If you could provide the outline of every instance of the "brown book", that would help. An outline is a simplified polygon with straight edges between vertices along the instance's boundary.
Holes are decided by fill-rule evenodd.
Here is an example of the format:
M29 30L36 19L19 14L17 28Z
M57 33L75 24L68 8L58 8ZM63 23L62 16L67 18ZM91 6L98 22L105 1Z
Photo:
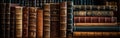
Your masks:
M37 10L37 23L38 21L37 26L37 38L43 38L43 10L39 8Z
M28 30L29 18L29 7L24 7L23 10L23 38L28 38Z
M60 19L59 15L60 11L59 13L59 4L55 4L57 3L53 4L50 4L50 12L51 16L50 14L51 18L50 17L51 25L50 29L51 27L50 31L51 29L50 34L51 37L49 38L58 38L59 36L59 25L60 27L59 20L60 22L59 17Z
M37 23L37 19L36 21L37 17L37 7L29 7L29 21L28 32L29 30L28 35L29 37L27 38L36 38L36 34L37 30L36 32Z
M50 13L50 4L46 3L45 5L44 3L43 12L44 12L43 15L43 24L44 22L43 27L43 38L50 38L50 16L51 18Z
M17 6L15 7L16 17L16 34L15 38L22 38L22 18L23 12L22 14L23 7L19 6Z
M66 34L67 30L66 32L67 28L67 2L63 2L61 3L60 4L60 38L67 38Z
M120 34L120 32L73 32L73 36L81 37L79 36L83 37L81 36L87 37L85 36L92 37L107 37L111 36L118 37Z

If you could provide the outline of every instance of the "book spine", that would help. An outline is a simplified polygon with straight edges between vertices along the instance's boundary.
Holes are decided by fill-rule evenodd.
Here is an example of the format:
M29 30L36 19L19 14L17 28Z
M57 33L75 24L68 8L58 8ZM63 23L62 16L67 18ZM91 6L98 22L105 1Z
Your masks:
M5 20L5 4L4 3L0 3L0 9L1 7L0 12L1 12L0 15L1 19L0 17L0 25L1 23L0 29L1 27L0 32L0 36L1 38L5 38L5 23L6 25Z
M16 32L15 30L16 34L16 37L14 38L22 38L22 18L23 12L22 14L23 7L19 6L17 6L15 7L16 17Z
M119 27L117 26L105 26L107 27L103 26L90 26L92 27L88 26L90 27L84 26L86 27L82 26L84 27L80 26L82 27L74 27L74 31L78 31L79 33L79 31L90 32L119 32Z
M28 30L29 18L29 8L28 7L24 7L23 10L23 31L22 35L23 33L23 38L28 38Z
M68 1L67 4L67 38L72 38L73 26L73 2L72 1Z
M5 38L9 38L10 36L10 4L8 3L6 3L5 10L5 24L6 22L5 27Z
M37 12L37 16L38 14L37 19L38 20L37 23L38 21L37 26L38 24L37 29L37 38L43 38L43 10L42 9L38 9Z
M15 19L16 13L15 15L16 11L15 13L15 7L11 7L10 12L11 13L10 18L10 38L15 38L15 29L16 23L15 25L16 17Z
M28 32L29 30L28 34L28 38L36 38L36 34L37 30L36 32L37 20L37 7L29 7L29 21Z
M79 17L80 15L80 17L85 16L89 17L92 16L95 17L93 16L98 17L104 17L102 16L109 17L114 16L114 12L112 11L74 11L74 16Z
M61 2L60 5L60 38L66 38L67 25L67 2Z
M117 17L74 17L74 23L116 23L117 21ZM86 20L86 18L87 18L87 19Z
M59 18L60 20L59 15L59 4L50 4L50 8L51 18L50 17L51 21L51 26L52 24L51 29L51 35L50 33L51 38L58 38L59 36L59 25L60 27L59 20L60 22Z
M92 37L103 37L101 38L106 37L118 37L120 34L120 32L73 32L73 36L76 37L74 36L78 37L82 37L82 36L86 37L86 36L90 37L94 36Z
M50 4L46 3L45 5L44 3L44 6L43 13L44 11L43 16L43 24L44 22L43 27L43 38L50 38L50 16L51 18L50 13Z

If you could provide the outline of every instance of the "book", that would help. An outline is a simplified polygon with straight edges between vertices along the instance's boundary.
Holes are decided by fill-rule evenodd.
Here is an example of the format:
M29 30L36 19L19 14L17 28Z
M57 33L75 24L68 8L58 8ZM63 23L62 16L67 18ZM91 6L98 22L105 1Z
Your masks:
M51 18L50 13L50 4L49 3L45 3L43 9L43 38L50 38L50 28L51 27L50 24L51 26L50 22L51 24L50 20L50 16Z
M79 12L79 10L82 11L91 10L96 11L100 10L101 11L117 11L117 5L112 6L100 5L75 5L73 6L74 10L78 9Z
M50 31L51 29L50 34L51 37L49 38L58 38L59 36L59 31L60 23L59 25L60 21L60 15L59 15L60 13L59 8L59 4L55 3L56 4L50 4L50 15L51 13L50 17L51 15L50 20L51 24Z
M74 23L117 23L117 17L74 17Z
M36 36L37 28L36 30L37 24L37 7L29 7L29 20L28 33L28 38L36 38Z
M10 10L10 5L11 4L7 3L5 5L5 38L9 38L10 36L10 13L11 15Z
M103 16L107 17L111 17L114 16L114 12L112 11L74 11L74 15L75 17L79 17L80 15L80 17L84 16L85 18L85 16L90 17L90 16L97 17L105 17Z
M23 34L22 32L23 38L28 38L28 32L29 20L29 7L23 7L23 17L22 15L23 19L22 22L23 20Z
M16 20L15 18L16 22L15 30L16 28L15 33L15 38L22 38L22 24L23 24L22 22L23 18L22 20L23 11L22 13L23 7L19 6L15 6L15 12L16 18L15 16Z
M0 15L1 19L0 17L0 25L1 23L0 29L1 27L0 32L0 36L1 38L5 38L5 23L6 25L5 20L5 3L0 3L0 9L1 7L0 12L1 12Z
M66 37L67 29L67 2L61 2L60 5L60 38L68 38Z
M73 2L71 1L67 1L67 38L72 38L73 26Z
M79 33L79 31L86 32L119 32L120 30L119 31L119 26L79 26L81 27L75 26L74 29L74 31L78 31Z
M37 38L43 38L43 10L40 8L38 8L37 11L37 28L36 26L37 30Z
M10 8L10 14L11 12L10 19L10 38L15 38L15 30L16 22L15 24L16 18L15 19L16 15L15 8L16 5L12 6Z
M118 37L120 34L119 32L73 32L73 36L82 37L82 36L87 37Z

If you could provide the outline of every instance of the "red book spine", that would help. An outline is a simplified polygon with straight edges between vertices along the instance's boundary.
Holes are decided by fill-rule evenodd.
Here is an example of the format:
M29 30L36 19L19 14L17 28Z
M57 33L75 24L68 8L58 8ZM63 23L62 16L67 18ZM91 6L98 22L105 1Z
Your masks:
M43 38L43 10L42 9L38 9L37 12L38 16L37 17L38 22L37 20L38 23L36 24L38 24L37 29L37 38Z
M28 38L28 29L29 17L28 19L29 15L29 8L28 7L24 7L23 10L23 38Z
M116 23L117 21L117 17L74 17L74 22L77 23Z

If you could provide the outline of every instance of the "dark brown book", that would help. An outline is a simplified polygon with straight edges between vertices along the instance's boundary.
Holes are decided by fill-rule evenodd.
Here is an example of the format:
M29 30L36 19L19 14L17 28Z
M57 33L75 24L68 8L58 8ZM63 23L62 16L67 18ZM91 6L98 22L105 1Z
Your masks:
M15 38L15 30L16 28L15 29L16 25L16 11L15 13L16 9L15 11L15 6L17 6L17 4L11 4L10 9L10 15L11 13L10 18L10 38Z
M5 38L5 4L4 3L0 3L0 9L1 7L0 12L1 12L0 15L1 19L0 17L0 25L1 23L0 28L1 28L0 31L0 36L1 38Z
M14 28L15 30L15 7L11 7L10 12L11 13L10 18L10 38L14 38L15 32Z
M5 38L9 38L10 36L10 4L8 3L6 3L6 4L5 8L6 6L5 11L5 24L6 22L5 27Z
M74 22L77 23L116 23L117 21L117 17L74 17Z
M28 34L28 38L36 38L36 34L37 30L36 32L37 22L37 7L29 7L29 21L28 32L29 30Z
M43 10L39 8L37 10L37 23L38 21L37 26L37 38L43 38Z
M51 18L50 17L51 25L50 29L51 27L50 31L51 29L50 34L51 37L49 38L58 38L59 36L59 25L60 27L59 20L60 22L59 17L60 19L59 15L60 17L59 12L60 14L59 9L59 4L55 3L54 4L50 4L50 12L51 16L50 14Z
M61 2L60 5L60 38L67 38L66 33L67 35L67 2Z
M43 5L45 6L42 8L44 8L43 11L43 24L44 22L43 27L43 38L50 38L50 16L51 18L50 13L50 4L47 3Z
M22 19L23 11L22 13L23 7L19 6L15 6L16 20L15 18L16 22L16 28L15 35L16 33L15 38L22 38Z
M28 31L29 19L29 7L24 7L23 10L23 34L22 32L23 38L28 38Z

